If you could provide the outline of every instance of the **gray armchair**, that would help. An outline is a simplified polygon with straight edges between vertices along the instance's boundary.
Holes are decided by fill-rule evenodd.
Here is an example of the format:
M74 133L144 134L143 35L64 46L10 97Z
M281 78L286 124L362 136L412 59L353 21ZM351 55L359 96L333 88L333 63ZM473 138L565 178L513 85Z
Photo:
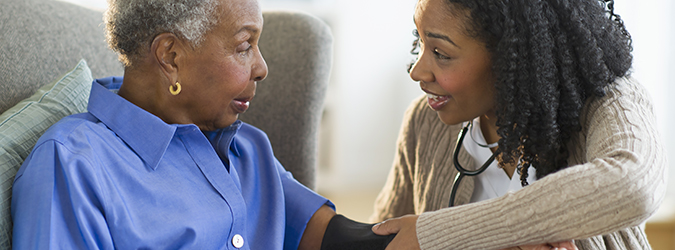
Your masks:
M41 121L40 127L32 128L35 133L15 132L23 131L27 125L13 120L22 109L19 105L28 101L34 103L40 102L43 98L26 99L41 93L38 89L42 86L53 82L76 65L80 59L85 59L94 78L117 75L121 75L123 70L115 55L107 46L104 40L102 13L59 1L47 0L0 0L0 114L0 215L0 249L11 249L11 232L12 226L10 214L11 186L15 174L37 139L53 120ZM264 12L264 30L261 37L260 46L269 68L268 78L259 83L256 97L247 113L242 115L241 119L260 128L268 134L278 159L302 183L311 188L315 188L315 171L317 160L317 135L332 59L332 36L326 24L320 20L307 14L286 12ZM84 111L81 107L63 114L51 114L58 118L72 113ZM30 119L43 119L41 116Z

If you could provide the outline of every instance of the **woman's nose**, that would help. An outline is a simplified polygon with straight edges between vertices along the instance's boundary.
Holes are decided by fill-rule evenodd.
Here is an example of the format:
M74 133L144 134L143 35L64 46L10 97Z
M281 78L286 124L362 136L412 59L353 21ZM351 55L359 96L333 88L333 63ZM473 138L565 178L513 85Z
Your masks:
M261 81L265 79L268 73L268 68L266 63L260 51L261 50L258 50L256 62L252 65L252 69L251 76L254 81Z
M434 82L435 78L432 71L430 70L429 63L426 56L424 52L420 52L417 59L412 66L409 73L411 78L415 81Z

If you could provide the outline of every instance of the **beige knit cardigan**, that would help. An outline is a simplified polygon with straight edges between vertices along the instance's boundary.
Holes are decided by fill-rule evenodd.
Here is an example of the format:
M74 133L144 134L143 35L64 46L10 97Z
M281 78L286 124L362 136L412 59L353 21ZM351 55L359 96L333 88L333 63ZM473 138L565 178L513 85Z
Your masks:
M606 96L589 100L582 111L581 123L582 131L575 135L570 144L570 167L545 177L516 192L494 199L468 204L473 190L473 178L466 177L458 189L455 207L448 208L452 182L456 172L452 162L454 148L461 125L445 125L427 105L424 95L415 100L407 110L397 143L397 154L386 183L376 201L374 215L370 218L375 222L408 214L421 214L417 222L417 236L422 250L449 249L498 249L511 246L552 242L574 239L579 249L650 249L642 225L657 209L665 195L666 179L665 175L666 163L665 154L656 126L652 105L644 88L631 78L617 80L617 84L610 87ZM458 157L463 166L476 169L477 165L462 148Z

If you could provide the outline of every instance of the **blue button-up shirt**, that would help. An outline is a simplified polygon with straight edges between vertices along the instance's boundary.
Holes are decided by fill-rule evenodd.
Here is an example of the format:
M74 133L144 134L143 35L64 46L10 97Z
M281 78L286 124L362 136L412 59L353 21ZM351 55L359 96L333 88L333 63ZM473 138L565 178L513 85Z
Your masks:
M241 249L296 249L309 219L320 206L331 203L299 183L281 165L274 156L268 139L262 131L240 121L226 128L211 132L204 132L194 125L168 124L110 91L121 86L122 78L105 78L94 81L88 108L89 112L66 117L50 128L40 139L18 173L14 182L12 202L13 232L13 245L16 249L235 249L234 238L245 241Z

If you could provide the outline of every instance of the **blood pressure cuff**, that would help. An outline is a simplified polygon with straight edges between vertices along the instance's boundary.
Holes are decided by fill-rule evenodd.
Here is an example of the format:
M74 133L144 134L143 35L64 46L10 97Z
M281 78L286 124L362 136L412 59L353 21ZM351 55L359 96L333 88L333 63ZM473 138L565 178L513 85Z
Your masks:
M377 235L371 229L374 224L366 224L357 222L349 219L341 215L335 215L330 221L324 234L321 246L321 250L375 250L380 249L384 250L389 243L394 238L395 234L383 236Z

